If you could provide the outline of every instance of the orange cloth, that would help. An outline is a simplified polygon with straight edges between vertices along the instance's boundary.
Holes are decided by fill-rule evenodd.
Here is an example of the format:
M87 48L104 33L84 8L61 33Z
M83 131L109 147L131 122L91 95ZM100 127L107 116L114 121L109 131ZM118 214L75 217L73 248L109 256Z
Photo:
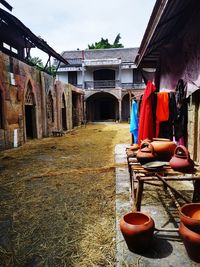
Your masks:
M157 98L156 115L156 137L160 136L159 135L160 126L160 122L165 121L167 121L169 118L169 101L168 92L161 92L157 93Z

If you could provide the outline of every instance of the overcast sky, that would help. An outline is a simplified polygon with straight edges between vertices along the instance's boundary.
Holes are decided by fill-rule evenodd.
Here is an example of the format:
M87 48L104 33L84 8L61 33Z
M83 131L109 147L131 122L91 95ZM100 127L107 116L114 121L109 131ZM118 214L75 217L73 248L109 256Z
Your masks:
M108 38L109 42L113 42L119 32L121 36L121 43L126 47L139 47L150 17L154 5L157 0L102 0L98 1L92 0L25 0L7 0L8 3L13 6L12 14L22 21L32 32L38 36L41 36L56 52L60 53L66 50L86 49L90 43L91 44L100 41L101 37Z

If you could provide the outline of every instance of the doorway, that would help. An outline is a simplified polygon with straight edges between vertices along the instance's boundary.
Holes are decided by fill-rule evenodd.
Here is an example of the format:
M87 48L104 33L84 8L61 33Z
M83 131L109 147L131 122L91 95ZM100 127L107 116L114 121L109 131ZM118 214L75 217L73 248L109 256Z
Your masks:
M26 93L25 98L25 120L26 134L26 138L28 138L32 139L37 137L36 130L36 113L34 97L32 90L32 85L31 87L30 81L28 84Z
M62 130L67 130L67 122L66 107L66 103L64 93L62 95L62 106L61 110L62 122Z

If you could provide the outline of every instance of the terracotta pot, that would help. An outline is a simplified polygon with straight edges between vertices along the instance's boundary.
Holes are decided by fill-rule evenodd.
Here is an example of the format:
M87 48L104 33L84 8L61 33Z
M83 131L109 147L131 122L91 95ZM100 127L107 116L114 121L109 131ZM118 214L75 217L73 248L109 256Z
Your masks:
M191 230L196 232L200 234L200 203L190 203L184 205L179 209L179 213L180 221L187 227Z
M144 164L148 162L154 161L156 158L156 153L155 155L153 147L150 142L143 141L141 144L140 148L137 153L136 156L138 161L142 164Z
M142 252L148 249L153 239L153 233L155 225L153 219L148 215L144 213L140 212L130 212L125 215L120 221L120 229L123 235L127 245L130 251L137 252Z
M170 139L160 138L153 138L153 141L151 143L154 149L154 151L157 155L157 159L161 161L169 161L172 157L174 155L175 147L176 149L176 144L172 141Z
M188 151L186 147L181 145L178 145L175 150L174 155L170 161L170 164L171 168L177 171L184 172L189 172L193 170L194 168L194 164L193 160L190 159L190 156Z
M194 261L196 262L200 262L200 234L196 233L197 232L192 231L188 228L181 222L179 228L179 233L182 239L187 252L189 257Z

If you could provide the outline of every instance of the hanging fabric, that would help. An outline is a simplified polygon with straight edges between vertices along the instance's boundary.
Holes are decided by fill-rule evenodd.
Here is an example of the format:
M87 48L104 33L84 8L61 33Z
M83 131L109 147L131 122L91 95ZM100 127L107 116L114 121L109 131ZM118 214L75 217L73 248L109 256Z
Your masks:
M156 137L160 136L159 135L160 127L160 123L166 121L168 121L169 117L169 103L168 92L161 92L157 93L157 98L156 115Z
M130 131L133 136L133 144L137 144L138 142L138 106L135 100L132 100L131 114L130 119Z
M177 112L176 101L174 92L170 92L169 95L169 117L168 121L161 122L160 124L159 137L162 138L166 138L172 140L173 140L174 130L174 121L176 117Z
M155 137L155 127L153 115L152 104L152 96L156 89L155 85L149 80L145 89L144 94L142 100L140 111L139 123L138 134L138 143L140 144L142 140L147 139L153 139L151 138Z

